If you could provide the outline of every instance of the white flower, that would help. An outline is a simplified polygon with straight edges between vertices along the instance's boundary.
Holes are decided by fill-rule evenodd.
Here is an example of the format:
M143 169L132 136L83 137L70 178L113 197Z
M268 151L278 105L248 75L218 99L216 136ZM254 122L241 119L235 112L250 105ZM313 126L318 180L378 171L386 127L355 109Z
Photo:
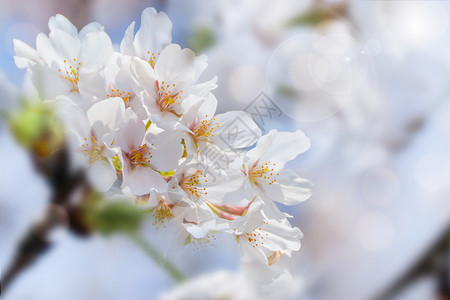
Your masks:
M118 97L123 99L126 108L130 108L138 115L140 119L144 120L148 118L147 113L143 106L141 99L136 96L132 88L131 66L134 58L118 53L113 53L106 62L105 67L101 72L93 72L81 77L80 76L79 87L80 94L84 97L91 100L92 103L109 98Z
M136 83L136 88L135 92L141 95L154 123L164 129L172 129L176 127L179 117L192 105L208 97L210 90L216 87L216 78L204 83L198 84L197 79L206 67L206 56L203 55L198 57L189 49L181 49L177 44L169 44L162 52L153 69L151 65L141 60L136 60L134 67L134 76Z
M77 29L68 19L61 15L57 15L49 19L49 26L50 32L48 36L41 32L37 37L36 42L36 50L18 40L14 40L16 54L15 58L16 64L19 68L28 68L31 74L31 78L35 86L40 93L41 98L46 99L53 99L59 95L68 95L73 92L78 92L78 84L80 79L85 73L96 72L102 69L109 56L113 51L112 47L112 43L108 35L103 31L103 27L99 24L94 22L86 25L79 33Z
M221 201L226 193L236 190L242 186L242 178L237 170L228 169L226 174L216 174L210 170L210 166L196 160L192 160L184 163L178 168L169 183L169 195L172 199L176 199L191 204L201 203L206 200L215 201Z
M303 236L300 230L296 227L292 228L290 224L286 218L279 220L270 219L264 214L263 209L264 204L259 197L255 197L248 205L240 207L231 205L225 206L216 205L214 208L217 215L228 222L218 221L217 228L222 231L232 233L238 238L239 247L241 252L241 261L244 263L261 263L266 266L270 266L274 264L284 255L291 256L292 251L298 251L300 248L300 240Z
M233 150L246 148L254 144L261 135L261 131L248 113L241 111L232 111L217 115L215 115L217 104L216 98L211 94L209 98L190 107L179 120L187 129L184 138L186 145L186 151L190 154L196 154L203 151L207 147L213 147L216 152L231 152L237 157L237 153Z
M284 255L291 256L292 251L298 251L300 248L300 240L303 236L301 232L298 228L292 228L286 218L279 220L270 219L264 214L263 210L264 202L258 197L254 197L252 201L243 201L248 203L244 206L232 205L227 204L223 205L206 202L215 213L219 219L216 220L216 230L231 233L236 235L241 253L241 261L244 263L261 263L266 266L270 266L274 264Z
M289 205L297 204L309 198L311 194L311 183L307 180L299 177L291 170L284 170L285 164L307 150L310 146L310 140L300 131L292 132L280 132L273 130L258 140L256 147L248 151L245 156L243 165L248 192L257 194L265 201L265 212L269 218L283 218L284 216L273 203L274 201Z
M199 239L204 237L212 230L217 230L217 217L211 207L209 201L214 203L221 202L225 194L232 192L242 186L242 176L239 176L239 171L227 170L227 173L218 174L208 170L209 166L193 160L185 163L178 168L169 183L168 195L172 202L185 203L177 207L182 207L182 211L177 215L183 215L181 219L185 230L195 238Z
M142 195L150 193L153 188L162 193L167 190L167 183L159 172L165 172L174 170L178 165L178 161L181 157L183 152L182 146L177 138L173 138L174 134L168 131L161 132L157 134L146 132L146 125L140 120L136 118L131 120L118 131L115 143L121 150L119 155L122 163L123 181L122 187L128 186L133 194L138 195Z
M62 96L58 98L60 120L65 124L69 134L69 143L73 151L74 155L82 158L83 164L89 167L87 175L91 183L98 191L107 191L112 185L117 178L116 170L113 164L114 157L118 154L118 150L115 148L114 141L116 137L116 132L130 120L135 115L130 109L126 110L122 99L117 97L104 100L96 103L85 114L68 98ZM76 161L81 161L76 157Z
M263 217L261 223L257 226L244 226L244 231L239 236L239 244L241 252L241 260L248 263L256 260L270 266L276 263L281 257L283 255L291 256L292 251L298 251L300 248L300 240L303 235L299 229L291 226L287 219L283 219L279 221Z
M163 12L158 12L153 8L147 8L142 12L141 19L141 26L134 37L134 30L135 22L132 22L126 31L120 46L121 53L132 56L136 56L148 62L153 68L159 56L164 47L171 43L172 37L171 38L172 24L167 15Z

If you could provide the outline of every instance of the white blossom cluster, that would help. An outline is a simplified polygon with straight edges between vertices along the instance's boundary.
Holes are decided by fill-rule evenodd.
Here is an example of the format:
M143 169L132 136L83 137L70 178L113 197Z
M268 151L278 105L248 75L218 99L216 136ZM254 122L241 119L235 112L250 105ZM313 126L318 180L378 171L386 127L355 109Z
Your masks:
M280 258L300 249L301 230L291 226L287 219L289 215L280 211L274 202L290 205L296 204L310 197L310 182L297 176L292 170L284 169L285 164L309 148L309 139L301 132L280 132L273 130L264 136L249 114L239 110L216 115L217 100L211 92L216 86L216 78L199 83L200 76L207 66L206 55L197 56L191 51L171 42L172 23L165 13L148 8L143 11L139 30L134 35L134 22L129 26L119 47L115 49L110 38L101 25L94 22L79 30L61 14L49 19L49 34L40 33L37 37L35 49L18 40L14 41L17 67L26 69L34 86L42 99L54 101L59 106L58 113L67 130L68 144L76 165L86 168L87 176L93 187L102 192L115 191L132 196L136 203L151 213L157 225L172 224L184 234L185 244L206 238L213 232L224 232L235 236L241 251L242 262L271 268Z

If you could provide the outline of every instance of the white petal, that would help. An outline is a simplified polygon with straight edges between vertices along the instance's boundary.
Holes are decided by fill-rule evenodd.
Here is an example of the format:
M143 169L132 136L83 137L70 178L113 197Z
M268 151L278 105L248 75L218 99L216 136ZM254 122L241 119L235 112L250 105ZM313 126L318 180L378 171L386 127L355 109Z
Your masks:
M90 168L87 175L90 182L99 192L105 192L110 189L113 184L117 178L115 169L108 161L100 160L95 162Z
M36 65L30 66L31 79L38 92L41 99L54 99L58 96L62 95L69 96L72 86L69 82L64 80L57 74L45 66L38 64L34 64Z
M155 71L159 78L169 83L173 83L177 84L184 83L189 83L193 82L196 76L197 71L195 63L195 54L189 49L181 49L179 45L174 44L170 44L162 51L158 60L155 66Z
M248 113L241 111L231 111L215 116L215 120L212 125L215 128L214 133L214 137L211 138L212 142L222 147L234 149L249 147L255 143L261 135L261 131ZM216 125L219 124L219 127Z
M90 138L91 128L88 119L86 115L70 98L63 96L59 96L55 102L57 106L58 112L58 116L62 123L66 129L73 132L77 136L79 141L83 141L79 146L84 143L83 138Z
M150 193L152 189L154 189L159 192L162 193L167 191L167 184L160 174L148 167L135 167L134 169L130 170L130 172L124 175L124 179L123 186L128 186L134 195L144 195Z
M190 88L190 93L194 94L199 97L209 97L208 94L209 92L217 87L217 76L214 77L214 78L206 82L198 84L195 85ZM198 71L197 69L197 73L200 73L199 69Z
M273 251L277 251L290 252L287 250L295 251L299 251L301 244L299 239L303 237L302 232L297 228L291 226L287 219L283 219L282 221L266 220L266 224L262 225L262 231L269 235L265 237L264 242L265 247Z
M81 46L79 39L63 31L58 29L57 29L49 33L49 39L56 52L57 52L63 57L69 61L75 58L79 57Z
M271 198L267 198L265 194L259 194L261 198L264 202L265 204L263 208L263 211L266 217L270 219L276 220L280 220L290 216L287 213L281 212L277 205L275 204Z
M155 102L156 98L156 76L154 71L150 64L140 59L135 58L131 63L131 71L133 82L133 89L137 95L144 90L148 93L147 97L149 102Z
M63 63L64 58L61 58L62 52L61 54L56 51L53 46L48 37L43 33L39 33L36 38L36 49L39 55L48 65L48 67L52 67L52 65L55 69L59 67L60 62Z
M135 55L134 42L134 32L135 22L133 21L126 30L124 37L120 45L120 50L122 54L133 56Z
M103 100L94 104L87 112L87 116L92 127L96 134L98 138L102 138L106 134L110 133L117 128L121 122L124 115L125 108L124 103L122 99L117 97Z
M87 34L91 32L99 32L104 30L102 29L104 29L102 25L96 22L92 22L83 27L80 31L78 35L79 39L81 40L85 39Z
M113 51L112 43L110 38L105 32L102 31L98 32L92 32L88 33L82 43L80 59L81 60L83 69L89 71L96 71L102 68Z
M287 205L294 205L299 203L307 199L311 196L311 191L312 183L305 179L299 177L294 171L290 170L281 170L279 173L280 175L276 177L277 182L271 185L265 185L263 188L267 196L273 200Z
M171 42L172 23L168 17L164 12L158 12L153 8L146 8L142 13L140 27L135 37L136 54L142 58L147 57L147 51L156 55L161 52L162 49Z
M256 147L247 152L245 162L249 167L259 160L261 164L270 161L277 164L273 169L279 170L283 168L285 164L307 150L310 146L310 142L303 132L299 130L295 132L280 132L273 130L261 137L258 141Z
M42 60L35 49L34 49L25 43L19 40L15 39L13 39L14 48L15 52L15 57L14 55L15 62L18 68L24 68L28 67L29 63L36 62L41 62Z
M215 227L215 221L213 220L209 220L209 221L199 224L201 225L189 224L185 224L186 230L188 232L195 238L203 238L207 235L209 231L213 230Z
M229 169L226 174L217 172L213 169L216 166L210 166L206 165L202 167L206 170L202 171L206 174L208 182L203 185L205 188L204 195L206 199L212 201L217 202L221 202L224 196L228 193L238 190L242 185L245 178L241 172L233 169Z
M79 79L78 86L80 94L84 97L88 99L93 102L105 99L107 98L106 95L105 79L100 72L93 72L89 73L84 73L80 74Z
M156 149L150 150L152 155L151 164L156 170L164 172L173 170L177 168L179 159L182 157L183 151L183 147L181 143L181 134L176 132L165 131L154 136L148 135L147 141L153 145Z
M50 17L48 25L51 33L52 32L57 30L61 30L67 33L71 36L75 38L78 34L78 31L76 27L64 16L60 14L57 14L57 15Z
M117 131L116 136L115 145L119 146L124 152L128 152L133 149L137 149L142 143L145 135L145 124L140 120L136 119L129 120L129 121L121 126L121 128Z

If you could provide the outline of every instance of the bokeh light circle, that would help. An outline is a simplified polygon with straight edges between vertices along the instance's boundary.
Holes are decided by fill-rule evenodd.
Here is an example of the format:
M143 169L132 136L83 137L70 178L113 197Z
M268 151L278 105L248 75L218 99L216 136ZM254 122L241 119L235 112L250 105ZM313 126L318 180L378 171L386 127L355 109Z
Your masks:
M348 30L339 30L327 33L310 31L304 31L282 42L275 50L268 62L266 73L267 84L270 96L284 112L288 116L298 121L305 122L315 122L323 120L332 116L342 108L366 79L369 67L369 55L365 52L365 48L352 36Z
M362 247L370 251L376 252L384 250L391 244L394 239L395 233L395 227L393 221L386 215L380 212L371 212L362 216L357 223L356 228L356 235L358 240Z

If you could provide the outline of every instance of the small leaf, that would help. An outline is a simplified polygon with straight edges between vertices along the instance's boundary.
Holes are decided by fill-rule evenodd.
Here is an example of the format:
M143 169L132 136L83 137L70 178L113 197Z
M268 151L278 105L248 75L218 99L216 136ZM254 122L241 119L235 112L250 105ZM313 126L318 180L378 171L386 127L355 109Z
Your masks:
M88 226L92 229L97 230L107 235L116 232L126 232L124 233L134 232L138 230L146 216L141 209L125 199L121 200L107 201L103 199L101 194L97 193L93 193L89 198L87 203L85 206L85 220Z

